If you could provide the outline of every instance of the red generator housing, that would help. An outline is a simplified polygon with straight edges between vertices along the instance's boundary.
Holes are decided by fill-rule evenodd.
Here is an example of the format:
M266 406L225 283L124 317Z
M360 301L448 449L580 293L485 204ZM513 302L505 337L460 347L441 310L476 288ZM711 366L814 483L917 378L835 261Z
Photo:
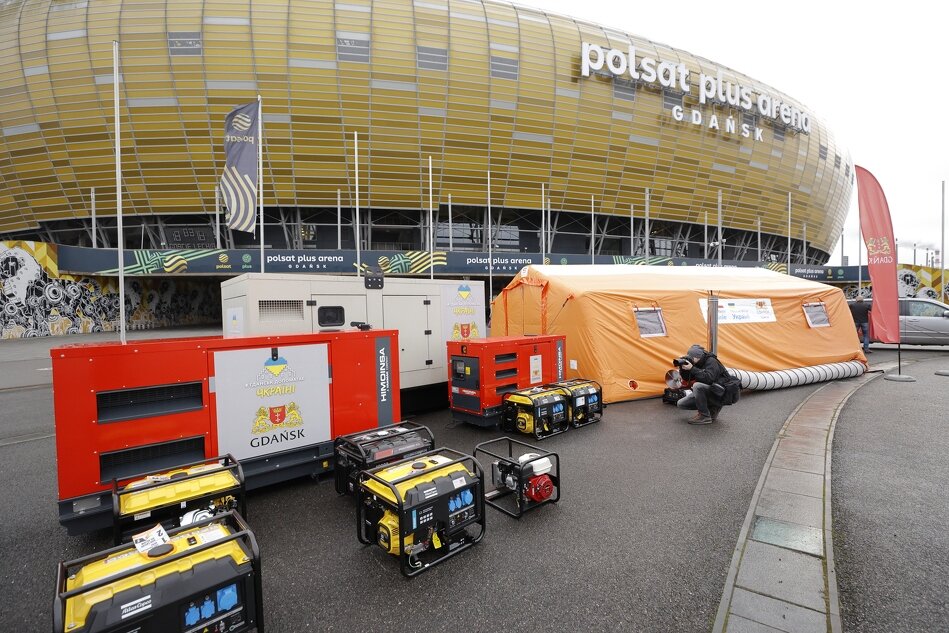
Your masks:
M315 475L332 468L335 437L391 424L401 420L397 330L353 331L239 338L208 337L65 346L51 349L53 377L60 521L72 535L110 526L112 521L111 482L122 484L146 472L170 469L186 463L230 453L242 464L247 490L305 475Z
M449 399L453 419L481 426L496 426L500 418L503 398L506 393L563 380L565 373L565 335L537 335L533 336L513 336L448 342L449 378Z

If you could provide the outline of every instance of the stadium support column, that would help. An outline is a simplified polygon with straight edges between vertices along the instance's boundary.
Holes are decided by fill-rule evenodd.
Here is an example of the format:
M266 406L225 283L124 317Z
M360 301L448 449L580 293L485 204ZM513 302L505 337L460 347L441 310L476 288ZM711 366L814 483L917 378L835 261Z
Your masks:
M448 212L449 246L449 251L453 251L453 229L452 206L452 194L448 193Z
M761 235L761 221L760 216L757 220L757 258L760 263L762 260Z
M724 245L722 219L722 191L718 189L718 203L717 201L718 209L718 266L721 267L722 265L723 249Z
M645 255L645 264L648 266L650 262L650 188L645 188L645 224L644 229L645 247L644 257Z
M595 259L594 252L594 246L596 229L595 216L595 201L594 196L591 195L591 235L590 248L591 264L594 264Z
M806 266L807 264L807 256L806 252L807 248L807 223L805 222L803 223L802 246L802 264Z
M949 283L946 278L945 251L945 179L942 182L942 201L941 224L941 240L940 257L941 279L941 289L940 296L944 304L946 302L947 290Z
M96 209L96 199L95 190L94 186L91 190L91 204L92 226L92 248L97 248L97 232Z
M541 264L544 264L545 248L545 215L544 211L545 207L546 192L544 182L541 185L541 197L540 230L539 237L541 257Z

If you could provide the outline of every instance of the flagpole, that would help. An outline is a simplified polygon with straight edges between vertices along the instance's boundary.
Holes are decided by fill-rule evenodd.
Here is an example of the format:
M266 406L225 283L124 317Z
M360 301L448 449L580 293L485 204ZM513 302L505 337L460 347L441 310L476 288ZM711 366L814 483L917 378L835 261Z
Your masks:
M115 166L117 209L117 226L118 242L117 246L119 281L119 314L120 338L121 344L126 345L125 308L124 270L124 239L122 201L121 142L119 99L119 82L118 63L119 41L113 41L113 77L115 136Z
M337 188L337 250L342 250L341 235L341 226L342 222L341 215L341 190Z
M258 118L257 122L258 132L258 191L259 213L260 235L260 272L265 273L264 236L264 213L262 189L263 189L262 142L262 128L263 124L262 117L262 100L260 95L258 95Z
M430 275L430 279L434 279L434 237L433 214L433 181L432 158L431 156L428 157L429 179L429 223L428 221L429 245Z
M490 171L487 172L487 206L488 248L489 270L489 302L493 301L493 255L492 250L491 219L491 182Z
M791 254L792 250L791 233L791 194L792 193L788 192L788 223L787 227L788 239L787 268L786 274L791 275Z
M356 193L355 214L356 224L354 238L355 238L356 254L357 276L361 278L361 262L360 239L359 191L359 165L358 142L358 132L354 132L355 166L355 181Z
M215 185L215 223L216 243L216 247L219 251L221 249L220 236L220 219L219 215L220 203L220 189L219 185Z
M858 212L858 237L857 241L858 251L858 258L857 262L858 272L858 279L857 296L862 296L862 246L863 242L862 229L862 217ZM898 251L897 253L897 259L898 257Z
M946 268L945 261L946 257L945 250L945 179L942 182L942 208L941 231L940 265L941 271L941 276L940 281L942 288L940 295L944 303L946 302L946 289L949 284L946 278Z
M452 199L452 194L449 193L448 198L448 214L449 236L449 251L453 251L453 240Z

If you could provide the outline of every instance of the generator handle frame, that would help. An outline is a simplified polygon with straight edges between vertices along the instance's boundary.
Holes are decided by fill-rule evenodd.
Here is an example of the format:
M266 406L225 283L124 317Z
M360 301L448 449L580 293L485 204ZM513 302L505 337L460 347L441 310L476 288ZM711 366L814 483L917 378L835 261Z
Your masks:
M430 456L447 453L458 456L448 462L438 465L436 469L441 469L457 464L463 464L467 470L468 462L473 466L478 492L475 496L475 507L479 510L480 520L473 523L480 525L481 529L478 535L465 547L459 547L438 558L436 562L442 562L479 542L484 538L486 530L484 488L484 471L479 461L474 457L449 448L439 448L425 453L380 466L360 473L360 484L358 488L356 521L357 525L357 537L360 543L367 545L374 543L364 537L365 521L365 495L376 496L365 490L362 484L363 478L369 478L389 488L396 503L384 498L378 498L381 502L396 509L399 520L399 548L400 572L407 577L412 577L424 571L429 565L414 570L407 567L408 556L405 552L404 536L401 524L401 518L405 509L404 501L395 484L414 478L415 474L410 473L403 477L390 481L383 480L375 473L403 464L422 460Z
M411 431L424 431L434 445L434 436L429 427L410 421L402 421L400 422L387 425L370 430L362 431L342 436L336 438L334 448L344 447L357 453L365 460L369 457L361 445L353 441L354 438L366 435L390 427L396 427L405 428ZM380 437L380 440L388 438Z
M184 531L202 527L211 523L232 522L238 530L227 536L172 555L159 558L140 567L102 578L85 586L70 590L65 590L66 579L70 569L106 558L121 551L129 550L131 546L127 544L117 546L70 561L59 562L57 568L56 593L53 608L53 633L63 633L65 605L68 599L100 588L128 576L147 572L192 555L197 552L240 539L250 550L250 564L256 571L254 580L255 590L255 603L258 633L265 633L263 615L260 552L255 536L242 516L236 510L232 510L170 531L169 537Z
M334 442L334 459L337 459L340 453L358 456L364 463L369 461L369 457L362 444L356 443L354 439L386 428L399 426L409 431L424 432L427 436L431 446L434 447L435 443L434 435L429 427L410 421L401 421L396 423L383 426L376 429L361 431L337 437ZM337 468L338 464L334 464L334 482L337 494L342 496L348 492L343 485L339 469ZM388 439L387 436L378 438L379 440ZM392 462L382 462L388 465ZM406 434L401 433L394 437ZM358 471L357 473L357 484L358 482ZM353 492L355 497L355 489Z
M119 479L113 478L111 482L111 491L113 522L113 541L116 546L121 543L121 520L129 515L121 515L120 500L123 495L136 493L206 476L210 471L203 471L168 480L146 483L131 489L124 488L120 489L118 485ZM238 482L239 492L238 504L241 516L246 516L246 493L244 473L240 463L231 453L218 456L190 462L173 467L150 471L122 480L127 481L132 479L136 480L156 474L163 474L173 470L218 462L222 470L233 471ZM176 502L157 506L152 510L170 507L179 503ZM205 495L200 495L189 501L201 498ZM226 492L231 488L220 491Z
M512 494L521 495L520 491L516 492L511 490L498 488L491 492L485 492L485 503L509 516L518 519L528 510L533 509L547 503L556 503L560 500L562 488L562 479L560 475L560 459L558 453L545 450L516 439L505 436L479 443L475 447L474 454L482 453L491 457L510 463L522 472L525 466L546 457L554 457L554 470L553 474L556 485L556 496L536 504L519 512L513 512L493 500ZM537 457L533 458L522 463L514 459L513 448L515 444L525 448L531 452L538 453ZM500 444L506 442L508 456L493 452L486 447L495 444Z

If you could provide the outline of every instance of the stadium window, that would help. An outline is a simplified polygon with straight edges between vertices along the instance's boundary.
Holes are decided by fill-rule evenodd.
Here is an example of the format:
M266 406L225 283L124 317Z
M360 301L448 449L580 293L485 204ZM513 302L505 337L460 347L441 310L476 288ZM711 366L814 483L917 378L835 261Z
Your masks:
M778 125L773 126L773 132L774 140L783 142L785 139L785 128Z
M174 56L201 55L203 49L201 32L167 32L167 42L169 54Z
M754 113L748 112L744 112L742 115L742 124L747 125L752 129L757 126L757 117Z
M635 90L635 85L633 82L614 79L613 84L613 88L614 98L627 101L634 101L636 93Z
M828 149L825 145L820 145L819 148L819 158L825 160L826 160L827 156Z
M416 46L417 54L417 67L421 69L441 71L446 71L448 64L448 53L447 49L434 47L420 46Z
M336 41L337 57L337 61L342 62L346 61L349 62L370 63L370 42L368 34L350 33L345 36L338 35Z
M677 106L681 108L683 101L682 94L670 91L663 90L663 108L670 110Z
M847 164L845 166L845 178L849 179L850 177L850 166L851 165Z
M492 55L490 61L491 77L515 80L518 80L518 74L519 64L517 59L510 59Z
M840 155L835 155L834 168L839 168L841 164L841 159Z

